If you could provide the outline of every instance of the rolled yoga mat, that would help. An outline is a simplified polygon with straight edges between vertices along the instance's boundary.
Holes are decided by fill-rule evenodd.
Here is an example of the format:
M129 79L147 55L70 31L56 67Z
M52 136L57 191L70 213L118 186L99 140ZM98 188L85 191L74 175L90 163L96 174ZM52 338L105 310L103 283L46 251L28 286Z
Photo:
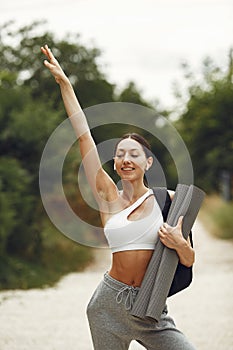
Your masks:
M158 241L144 277L137 297L130 313L134 316L142 318L152 318L159 322L161 315L166 303L166 299L170 289L178 263L178 256L175 250L167 248L159 239ZM193 185L187 186L189 185L178 184L176 188L175 195L168 213L167 223L172 226L176 226L179 216L184 216L182 227L182 232L185 239L187 239L197 215L205 195L205 193L197 187Z

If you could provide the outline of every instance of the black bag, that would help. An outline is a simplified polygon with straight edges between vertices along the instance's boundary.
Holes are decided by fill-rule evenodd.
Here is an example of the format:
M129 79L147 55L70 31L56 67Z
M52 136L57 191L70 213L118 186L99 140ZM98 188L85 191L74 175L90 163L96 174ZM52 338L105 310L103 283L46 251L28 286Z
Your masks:
M191 284L193 275L192 269L192 265L191 267L187 267L178 262L177 269L176 269L172 284L169 291L168 296L169 297L188 287ZM169 210L171 203L171 199L169 194L166 188L154 188L153 190L157 201L161 209L164 221L165 223L166 221ZM189 236L191 245L193 248L192 232L190 232Z

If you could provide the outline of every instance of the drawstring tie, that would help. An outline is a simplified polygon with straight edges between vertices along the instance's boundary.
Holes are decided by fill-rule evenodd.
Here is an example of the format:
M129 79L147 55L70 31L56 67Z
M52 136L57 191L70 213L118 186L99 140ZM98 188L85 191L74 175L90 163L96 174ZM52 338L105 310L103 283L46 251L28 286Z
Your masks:
M124 292L128 292L125 301L125 308L128 312L129 309L130 311L133 305L134 297L137 293L137 288L136 288L132 286L123 286L119 291L116 296L116 301L119 305L123 300L123 298Z

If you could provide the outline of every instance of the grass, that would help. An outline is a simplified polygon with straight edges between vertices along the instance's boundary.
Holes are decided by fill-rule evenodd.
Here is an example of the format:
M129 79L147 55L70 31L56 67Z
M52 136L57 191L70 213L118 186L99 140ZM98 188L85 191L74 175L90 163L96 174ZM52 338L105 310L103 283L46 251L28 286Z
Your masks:
M200 212L200 218L210 233L219 238L224 239L233 239L233 201L226 202L220 197L216 195L210 195L205 198L203 205Z

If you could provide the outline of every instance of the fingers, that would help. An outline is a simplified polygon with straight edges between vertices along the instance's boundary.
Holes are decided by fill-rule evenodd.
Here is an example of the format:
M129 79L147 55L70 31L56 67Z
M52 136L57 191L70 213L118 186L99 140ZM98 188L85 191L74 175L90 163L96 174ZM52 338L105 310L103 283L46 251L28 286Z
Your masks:
M47 44L43 47L41 47L41 49L42 53L46 55L50 61L53 60L55 60L55 58L52 53L50 49Z
M45 47L41 47L41 49L42 53L48 57L49 59L49 56L46 48Z
M45 47L47 54L48 57L51 61L54 57L50 49L46 43Z
M168 226L165 222L160 228L158 232L158 233L160 237L160 238L164 238L167 234L168 233L167 226Z
M174 227L172 227L165 222L164 222L162 226L160 227L161 231L165 233L172 229Z
M167 231L167 226L165 226L165 223L161 226L159 231L162 233L166 233Z
M171 226L165 222L160 228L159 232L164 235L165 235L175 232L178 227L179 226L172 227L174 226Z
M165 222L162 226L163 228L167 230L177 228L181 228L183 222L183 218L185 217L181 216L178 218L178 220L176 226L171 226L169 225Z
M54 67L51 63L46 60L44 60L44 65L48 68L50 69Z

